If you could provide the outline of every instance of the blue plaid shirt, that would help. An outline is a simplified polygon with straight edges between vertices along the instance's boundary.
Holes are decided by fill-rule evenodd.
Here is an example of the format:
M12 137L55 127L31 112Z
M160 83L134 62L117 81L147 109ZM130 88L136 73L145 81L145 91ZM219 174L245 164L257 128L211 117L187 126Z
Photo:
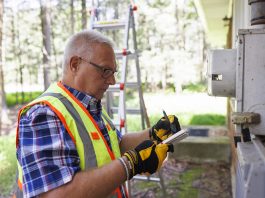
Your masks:
M40 104L37 104L28 110L27 113L22 116L19 123L19 146L17 150L17 158L22 166L23 174L23 192L25 197L33 197L42 193L58 187L71 181L76 172L80 171L79 163L80 161L75 145L62 123L53 111L48 106ZM64 85L86 108L95 120L97 123L109 146L110 146L110 139L107 130L101 117L102 109L101 102L90 96L65 85ZM121 140L121 133L117 130L119 141Z

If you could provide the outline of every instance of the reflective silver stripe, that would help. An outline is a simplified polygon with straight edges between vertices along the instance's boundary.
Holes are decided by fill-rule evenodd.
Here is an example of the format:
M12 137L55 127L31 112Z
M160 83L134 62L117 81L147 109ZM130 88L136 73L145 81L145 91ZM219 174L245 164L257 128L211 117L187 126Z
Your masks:
M96 155L94 149L91 139L88 134L85 126L79 114L72 104L66 97L59 93L45 93L40 96L50 96L55 97L61 101L74 119L80 136L83 144L84 146L84 150L85 166L86 170L88 168L97 167Z
M17 169L16 176L16 185L15 189L16 189L15 193L15 197L18 198L23 198L23 191L21 190L20 189L18 185L18 171Z
M15 192L16 198L23 198L23 193L19 188L17 184L16 189L16 194Z
M116 130L116 129L112 121L102 112L102 116L107 122L110 126L112 130Z

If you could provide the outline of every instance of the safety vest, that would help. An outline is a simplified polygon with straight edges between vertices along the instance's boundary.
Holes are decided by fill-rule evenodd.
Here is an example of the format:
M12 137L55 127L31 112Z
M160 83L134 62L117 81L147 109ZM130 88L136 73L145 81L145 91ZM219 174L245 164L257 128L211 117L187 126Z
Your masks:
M90 168L99 167L109 163L113 160L120 157L120 152L118 139L116 131L114 127L111 123L110 119L105 110L102 111L102 117L108 131L112 149L111 151L96 122L82 104L65 88L61 82L58 82L51 85L42 95L25 106L19 111L18 122L19 124L20 117L28 111L34 104L44 104L50 107L60 120L69 134L77 149L80 160L80 167L82 171ZM22 169L20 164L17 160L18 170L18 177L17 182L18 186L17 190L16 197L23 197L22 184L23 181L22 176ZM112 197L123 197L119 187L113 192ZM19 140L19 132L17 126L16 145L18 148Z

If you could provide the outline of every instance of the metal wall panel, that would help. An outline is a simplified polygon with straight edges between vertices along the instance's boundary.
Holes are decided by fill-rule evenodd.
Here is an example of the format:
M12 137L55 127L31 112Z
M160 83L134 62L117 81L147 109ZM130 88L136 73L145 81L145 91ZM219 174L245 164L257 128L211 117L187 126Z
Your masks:
M238 78L237 82L238 86L237 89L238 94L237 97L238 105L238 109L242 104L242 112L254 112L260 114L261 118L260 124L250 125L249 127L251 134L261 135L265 135L265 29L249 29L239 31L239 34L242 39L239 51L243 52L243 56L238 57L238 59L242 59L241 63L240 68L238 68L241 72L238 72L238 75L242 75L242 79ZM242 101L239 94L239 93L242 94ZM239 85L242 85L242 89L241 89ZM239 74L243 72L243 75Z

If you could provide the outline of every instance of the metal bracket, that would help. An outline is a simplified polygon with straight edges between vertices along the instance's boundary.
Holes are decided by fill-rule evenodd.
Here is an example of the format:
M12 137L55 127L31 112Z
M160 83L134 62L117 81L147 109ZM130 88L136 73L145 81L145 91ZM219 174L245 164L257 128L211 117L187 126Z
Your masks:
M252 112L234 112L232 115L232 123L235 124L259 124L261 119L260 118L260 114Z
M234 136L234 143L236 148L237 148L237 144L238 142L242 142L241 137L242 136Z

